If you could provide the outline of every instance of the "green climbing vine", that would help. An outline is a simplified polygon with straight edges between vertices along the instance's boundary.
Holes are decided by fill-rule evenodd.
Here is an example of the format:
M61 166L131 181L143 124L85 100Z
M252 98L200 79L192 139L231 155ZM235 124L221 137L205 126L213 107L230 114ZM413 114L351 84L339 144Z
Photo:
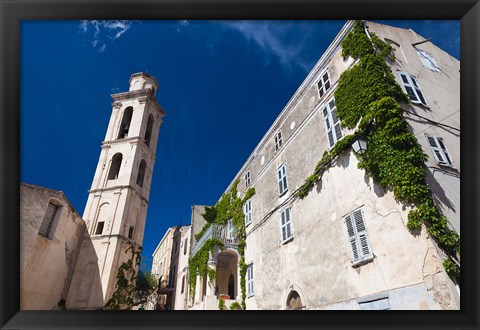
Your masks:
M343 58L351 57L357 61L355 65L342 73L334 93L338 116L343 126L351 129L357 127L356 133L361 135L368 140L368 149L360 158L358 166L363 169L382 187L392 189L395 199L413 207L408 216L407 227L411 230L419 229L425 223L428 232L437 242L450 258L443 263L448 274L457 278L460 276L459 263L455 261L460 252L460 240L458 234L447 226L447 220L435 204L431 192L426 183L426 168L425 163L428 158L414 136L410 131L403 115L404 111L400 103L411 103L396 81L386 61L395 61L391 46L385 43L372 33L369 39L362 22L356 21L352 29L341 43ZM314 186L321 182L322 175L329 167L334 159L350 147L355 135L349 135L340 140L330 152L325 152L312 174L299 189L298 194L299 198L305 198Z
M242 296L241 308L246 310L246 282L245 278L247 266L245 259L246 234L244 218L243 207L247 200L255 194L255 189L251 187L247 190L242 198L237 196L237 188L239 181L236 180L229 191L223 194L219 201L213 206L209 207L205 207L205 213L202 215L207 222L200 232L195 235L197 242L212 224L220 224L225 225L230 219L235 228L240 234L240 241L237 247L238 252L240 256L240 284ZM189 261L189 284L190 294L194 295L196 284L196 277L197 273L203 277L208 276L211 283L215 277L215 271L208 268L207 262L209 258L209 253L214 251L217 244L222 250L224 247L223 243L216 239L208 239L204 244Z
M154 276L150 273L140 271L137 275L137 269L141 261L142 246L136 249L133 243L129 241L125 254L131 253L129 259L120 265L117 273L115 291L112 296L102 309L107 310L131 310L132 307L141 305L157 298L155 294L158 288L158 283Z

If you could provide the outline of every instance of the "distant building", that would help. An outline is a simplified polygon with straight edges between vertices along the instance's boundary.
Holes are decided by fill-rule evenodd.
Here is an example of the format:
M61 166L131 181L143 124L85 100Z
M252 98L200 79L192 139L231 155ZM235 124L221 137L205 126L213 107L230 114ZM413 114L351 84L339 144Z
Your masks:
M344 26L282 111L227 188L226 194L238 179L238 193L241 198L250 186L257 192L244 205L246 232L245 260L247 267L245 276L246 308L254 310L277 309L459 309L459 287L444 269L441 263L445 257L423 227L413 234L406 227L409 208L395 200L391 191L383 189L357 167L359 161L352 151L343 153L323 175L321 184L316 185L304 199L296 198L293 193L302 186L322 156L353 130L345 129L337 116L334 94L341 73L356 64L351 58L343 59L340 43L354 24L350 21ZM413 31L367 22L367 34L372 32L395 49L396 61L389 64L397 82L412 101L411 105L404 105L406 121L428 157L428 183L436 203L447 218L450 226L460 233L460 66L460 62ZM193 247L192 256L211 238L222 239L225 248L213 250L207 265L216 272L213 281L197 276L195 293L190 297L191 309L218 309L222 298L227 308L234 302L241 302L240 292L241 286L238 241L228 236L228 225L212 225Z

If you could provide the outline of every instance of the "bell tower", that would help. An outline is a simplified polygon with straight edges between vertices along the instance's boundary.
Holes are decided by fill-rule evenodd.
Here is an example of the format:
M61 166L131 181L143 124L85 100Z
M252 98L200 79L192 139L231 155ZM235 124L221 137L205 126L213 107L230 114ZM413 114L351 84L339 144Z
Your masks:
M142 246L153 170L160 126L165 113L156 99L158 84L154 77L145 73L136 73L131 75L129 91L112 95L112 111L105 138L102 144L100 155L82 219L86 222L86 229L69 289L66 304L67 309L100 309L109 300L115 289L118 267L130 256L124 253L130 241L136 246Z

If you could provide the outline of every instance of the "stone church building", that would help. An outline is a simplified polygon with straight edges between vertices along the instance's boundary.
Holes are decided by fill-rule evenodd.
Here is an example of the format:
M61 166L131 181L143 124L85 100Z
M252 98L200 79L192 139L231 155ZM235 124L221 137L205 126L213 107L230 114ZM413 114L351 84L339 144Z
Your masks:
M155 78L145 73L136 73L131 76L129 92L113 94L112 112L83 216L79 216L62 193L21 183L21 270L21 309L101 309L114 292L118 267L129 257L124 253L130 242L138 247L142 246L159 130L165 113L155 97L158 84Z

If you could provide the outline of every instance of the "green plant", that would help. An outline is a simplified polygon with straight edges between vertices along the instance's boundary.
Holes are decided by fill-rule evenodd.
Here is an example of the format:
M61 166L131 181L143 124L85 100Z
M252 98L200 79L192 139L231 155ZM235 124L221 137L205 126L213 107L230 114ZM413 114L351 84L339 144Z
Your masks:
M450 258L445 260L444 259L443 266L448 274L458 280L460 279L460 267L453 261Z
M137 250L133 243L129 241L125 254L131 252L129 259L121 264L117 272L115 291L112 296L102 309L107 310L130 310L134 307L145 303L154 296L159 285L153 275L149 273L139 272L137 276L137 269L141 261L141 255L142 249L140 246Z
M247 200L255 194L255 189L252 187L247 190L242 198L238 197L237 185L240 181L236 180L229 191L223 194L219 201L213 206L205 207L205 213L202 215L207 222L200 232L194 236L197 241L201 238L207 229L213 224L220 224L224 225L231 219L233 225L240 234L240 241L237 247L240 258L240 284L242 295L242 306L245 306L246 292L245 282L246 268L245 259L244 255L246 243L245 237L246 237L244 218L243 207ZM209 239L204 244L189 261L189 287L191 296L195 292L196 282L196 275L198 274L203 277L208 276L211 283L215 277L215 270L209 269L207 263L211 253L213 253L216 246L223 250L224 246L221 241L214 239Z
M221 310L226 310L226 308L225 301L221 299L220 299L218 303L218 309Z

